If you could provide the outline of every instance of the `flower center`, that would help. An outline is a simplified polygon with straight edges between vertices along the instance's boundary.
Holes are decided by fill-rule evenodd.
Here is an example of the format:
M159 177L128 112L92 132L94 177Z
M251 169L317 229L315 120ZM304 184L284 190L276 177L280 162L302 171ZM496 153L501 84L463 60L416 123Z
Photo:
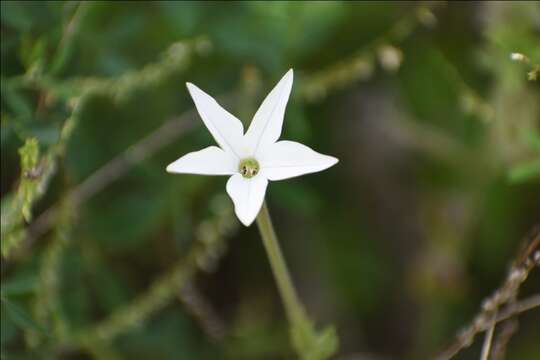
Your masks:
M251 178L258 174L260 167L259 169L259 164L256 159L252 158L247 158L242 160L241 159L239 166L239 171L242 176L246 178Z

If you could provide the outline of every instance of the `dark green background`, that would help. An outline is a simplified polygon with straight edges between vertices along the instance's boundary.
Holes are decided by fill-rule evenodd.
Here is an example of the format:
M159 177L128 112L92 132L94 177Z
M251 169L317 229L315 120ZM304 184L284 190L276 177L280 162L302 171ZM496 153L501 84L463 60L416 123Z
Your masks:
M244 228L234 218L224 187L227 178L166 174L165 166L185 153L214 143L198 116L178 119L194 125L142 161L128 162L128 170L76 206L72 191L100 167L168 121L195 108L183 83L191 81L218 98L247 124L263 97L289 68L295 69L295 81L286 114L283 136L339 158L339 164L322 173L270 184L267 197L274 223L299 293L317 324L335 324L341 341L338 359L426 359L444 348L479 309L481 301L500 285L523 237L540 218L540 185L527 163L538 162L539 152L530 142L538 141L540 114L538 81L527 81L530 65L510 61L510 52L521 51L536 65L540 60L540 7L538 2L461 2L457 3L387 2L263 2L213 3L183 2L1 2L1 69L2 83L1 188L3 220L21 178L18 150L28 138L37 138L42 156L56 150L56 170L42 197L33 203L33 220L56 203L65 207L42 236L2 262L1 359L294 359L288 340L285 317L256 227ZM170 294L147 306L135 302L196 246L205 248L205 262L193 260L190 287L197 295L195 307ZM536 309L520 317L520 328L509 344L508 359L539 359L540 313ZM123 323L113 335L85 336L95 325L128 308L134 315L147 313L136 321ZM522 288L520 298L540 291L540 276L536 268ZM60 131L81 98L70 137L60 137ZM457 358L478 359L482 336ZM176 280L165 282L163 293L182 293ZM391 55L403 57L398 68L385 63ZM519 176L520 168L533 175Z

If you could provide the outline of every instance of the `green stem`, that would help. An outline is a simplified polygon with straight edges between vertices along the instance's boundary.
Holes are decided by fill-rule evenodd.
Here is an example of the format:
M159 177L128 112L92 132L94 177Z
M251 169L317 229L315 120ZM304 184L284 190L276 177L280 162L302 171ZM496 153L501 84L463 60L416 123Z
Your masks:
M273 227L272 223L266 203L265 201L257 217L257 222L270 263L282 300L284 304L289 322L292 324L306 320L306 313L299 299L293 284L279 245L277 237Z
M336 353L339 341L336 333L334 327L326 327L322 332L318 333L315 329L313 322L308 318L305 310L299 299L292 282L277 239L270 217L266 203L264 203L258 215L257 222L270 263L286 312L289 321L291 341L292 345L301 360L326 360Z

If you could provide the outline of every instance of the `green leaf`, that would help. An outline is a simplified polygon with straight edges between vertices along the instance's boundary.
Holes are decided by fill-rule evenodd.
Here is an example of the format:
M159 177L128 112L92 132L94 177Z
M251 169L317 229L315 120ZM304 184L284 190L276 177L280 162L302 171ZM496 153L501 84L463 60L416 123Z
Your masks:
M1 15L2 25L7 25L14 28L18 30L29 30L32 25L32 20L30 16L29 16L23 3L17 2L5 1L1 1Z
M22 37L20 50L19 55L27 70L28 69L38 62L42 62L45 57L46 52L47 48L47 39L43 36L36 39L32 38L29 34L26 34Z
M24 229L20 228L21 227L16 225L14 229L8 229L12 231L5 231L5 235L2 227L1 250L3 256L7 256L13 248L17 247L21 242L24 238L26 233Z
M4 102L5 104L5 109L12 113L12 117L11 115L8 120L14 122L18 120L23 122L27 122L32 116L33 110L30 99L24 95L9 82L2 79L1 83L1 89L3 108L4 110Z
M18 188L15 193L7 196L2 199L1 228L1 250L3 255L7 256L9 252L19 244L25 236L24 221L30 221L32 217L31 209L34 202L37 198L40 191L40 182L41 174L38 173L39 151L38 141L34 138L26 139L25 143L19 150L21 169L21 179Z
M2 309L5 310L6 315L12 320L15 325L21 329L25 330L30 329L41 333L45 333L45 330L32 319L26 312L23 308L13 302L9 301L2 295L1 301Z
M527 181L534 179L540 178L540 160L536 160L528 163L522 164L516 166L511 169L508 175L509 181L513 183L519 183Z
M311 322L307 319L303 319L295 322L291 327L291 336L294 348L303 360L322 360L331 358L337 351L339 346L339 341L334 327L332 326L327 327L318 333Z
M526 144L533 149L540 150L540 132L526 131L523 134L523 139L525 143Z
M16 277L13 279L4 280L0 286L0 291L3 296L21 295L23 294L34 293L37 281L37 277L34 275L23 275Z
M19 154L21 159L22 179L19 188L19 192L22 198L22 202L21 211L24 218L27 222L31 220L31 211L32 201L36 194L38 189L34 180L39 157L39 147L37 139L31 138L26 140L24 146L19 149Z

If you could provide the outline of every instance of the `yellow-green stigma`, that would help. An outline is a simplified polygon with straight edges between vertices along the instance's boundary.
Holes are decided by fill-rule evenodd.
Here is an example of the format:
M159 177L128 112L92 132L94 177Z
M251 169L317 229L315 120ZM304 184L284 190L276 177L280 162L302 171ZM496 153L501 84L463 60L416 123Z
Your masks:
M243 177L247 178L251 178L258 174L260 167L259 169L259 164L256 159L252 158L247 158L240 161L239 169L240 175L241 173Z

